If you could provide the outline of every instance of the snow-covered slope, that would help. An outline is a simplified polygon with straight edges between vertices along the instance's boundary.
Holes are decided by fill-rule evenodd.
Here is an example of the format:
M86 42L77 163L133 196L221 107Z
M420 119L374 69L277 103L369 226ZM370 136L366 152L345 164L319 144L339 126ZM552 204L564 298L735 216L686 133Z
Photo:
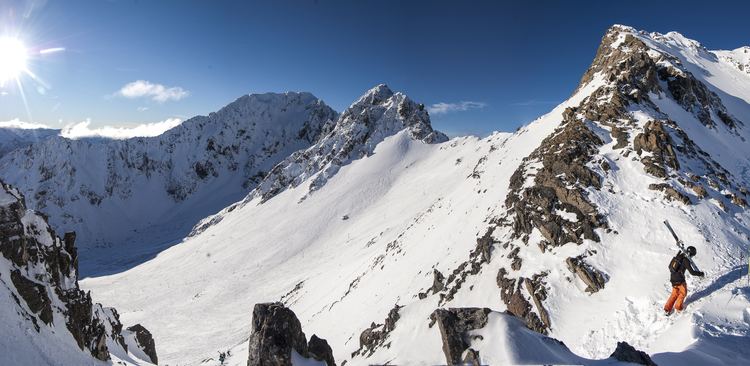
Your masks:
M157 252L185 236L199 220L243 198L271 168L294 151L308 146L317 140L319 135L328 131L337 113L309 93L267 94L245 95L213 114L193 118L159 136L134 138L123 140L88 138L74 140L56 136L8 154L0 160L0 177L20 189L27 197L30 207L46 212L54 229L77 231L82 255L81 265L83 274L119 271L152 257Z
M742 252L748 252L747 193L750 150L750 80L735 64L676 33L656 34L616 25L606 32L594 61L570 99L514 134L498 133L484 139L465 137L442 143L416 136L410 128L374 140L367 153L346 154L335 164L319 157L341 149L303 150L282 161L247 199L204 221L191 236L147 262L120 274L84 280L83 285L98 297L121 308L124 321L149 324L165 362L216 365L221 352L232 365L246 364L251 309L258 302L281 301L294 310L306 330L327 339L339 364L445 364L440 333L429 317L439 307L482 307L511 312L528 327L563 341L576 356L560 348L537 354L498 351L476 336L469 343L483 361L521 363L587 362L608 357L621 340L651 354L657 364L748 364L750 353L744 346L750 336L750 290L744 285ZM706 279L689 279L688 311L667 319L660 309L669 292L667 263L676 252L673 240L660 221L668 218L684 241L698 248L697 264L707 273ZM507 333L516 331L504 318L494 316L482 338L507 345ZM320 141L340 141L336 127ZM369 122L385 125L393 119L375 119Z
M75 235L70 233L60 240L49 227L44 217L33 211L26 209L23 196L16 190L0 181L0 280L0 327L2 335L0 342L0 365L100 365L109 364L146 365L157 362L155 349L140 346L136 338L137 328L142 337L149 332L139 326L123 329L116 310L92 302L91 295L80 290L78 283L78 256L74 245Z

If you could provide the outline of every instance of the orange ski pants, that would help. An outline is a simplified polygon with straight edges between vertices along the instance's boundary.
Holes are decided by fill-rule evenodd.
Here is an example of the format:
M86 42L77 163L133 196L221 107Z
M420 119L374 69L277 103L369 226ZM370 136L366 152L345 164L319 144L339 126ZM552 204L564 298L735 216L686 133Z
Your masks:
M673 285L671 294L664 306L664 310L668 312L672 311L673 307L678 311L682 311L684 307L683 304L687 294L687 288L686 283L680 283L682 284Z

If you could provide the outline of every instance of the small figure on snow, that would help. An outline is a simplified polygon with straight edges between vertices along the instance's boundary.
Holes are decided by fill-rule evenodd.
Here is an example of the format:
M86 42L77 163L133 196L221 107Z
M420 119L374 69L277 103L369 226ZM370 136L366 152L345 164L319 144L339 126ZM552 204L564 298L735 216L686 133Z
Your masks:
M690 259L696 255L696 248L690 245L685 252L681 251L671 260L669 267L671 275L669 280L672 284L672 292L664 307L666 315L672 314L674 307L678 312L684 310L684 301L687 295L687 288L685 274L685 270L689 271L691 275L696 276L703 277L704 273L694 268Z

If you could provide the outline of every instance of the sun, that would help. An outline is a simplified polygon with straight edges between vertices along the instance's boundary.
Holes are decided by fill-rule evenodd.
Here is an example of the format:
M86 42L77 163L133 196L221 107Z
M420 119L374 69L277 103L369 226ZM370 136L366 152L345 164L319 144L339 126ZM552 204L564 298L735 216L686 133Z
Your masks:
M0 84L2 85L11 80L16 80L24 72L28 70L27 64L28 56L27 50L23 43L18 38L4 37L0 37Z

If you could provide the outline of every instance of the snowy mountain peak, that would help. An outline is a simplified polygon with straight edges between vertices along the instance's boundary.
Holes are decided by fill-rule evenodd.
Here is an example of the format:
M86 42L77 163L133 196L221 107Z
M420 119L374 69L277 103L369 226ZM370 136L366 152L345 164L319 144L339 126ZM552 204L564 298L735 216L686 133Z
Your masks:
M379 104L391 97L395 93L385 84L379 84L374 87L370 89L355 102L350 107L350 108L358 104L369 104L374 105Z
M432 128L429 115L423 104L418 104L402 93L394 93L383 83L368 91L339 116L336 122L328 132L321 133L321 138L312 146L294 153L273 168L243 202L245 204L258 197L262 203L286 190L307 182L307 188L299 200L304 200L308 195L321 188L344 166L355 160L372 155L377 145L389 137L403 133L409 139L428 144L445 142L449 139L442 133ZM205 219L194 228L191 235L195 235L222 220L226 213L233 211L237 207L233 205L214 216Z
M322 137L317 143L304 151L297 152L275 167L247 200L260 195L264 202L289 187L295 187L310 177L314 177L309 186L309 193L317 190L343 166L356 159L371 155L378 144L388 137L405 130L412 139L430 143L437 143L447 141L447 137L439 131L433 131L429 117L424 105L416 103L402 93L395 93L383 83L369 90L341 114L330 132Z

